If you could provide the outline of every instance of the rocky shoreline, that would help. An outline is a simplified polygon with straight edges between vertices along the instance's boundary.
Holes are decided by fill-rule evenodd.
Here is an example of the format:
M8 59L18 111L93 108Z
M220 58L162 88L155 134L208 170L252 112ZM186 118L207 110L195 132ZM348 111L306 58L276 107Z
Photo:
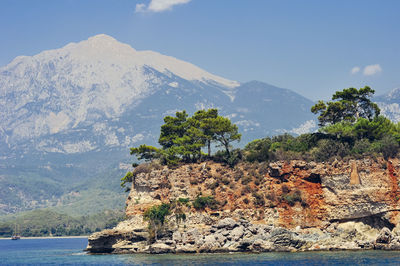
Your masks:
M156 242L149 244L147 230L139 230L125 231L117 229L96 233L89 237L89 244L87 249L88 253L111 253L116 254L139 253L159 254L166 253L218 253L241 252L283 252L306 251L353 250L368 250L372 249L387 250L400 250L400 231L396 228L392 231L385 227L380 230L374 229L360 222L350 222L338 224L332 224L325 230L314 228L289 230L285 228L267 225L253 224L245 220L236 221L231 218L225 218L206 228L193 228L185 230L165 231Z
M398 160L389 161L365 159L351 162L311 163L299 161L272 163L267 168L260 166L255 170L245 165L230 169L216 163L187 165L173 170L159 167L136 175L127 202L126 214L128 218L114 228L93 234L88 239L87 253L148 253L152 254L169 253L199 253L303 251L352 250L378 249L383 250L400 250L400 213L398 181L400 164ZM152 206L183 197L193 200L200 191L204 195L212 195L220 202L219 209L209 209L197 210L190 206L184 206L180 209L186 214L183 221L174 214L170 214L162 228L155 237L150 235L148 223L143 217L144 211ZM299 194L295 202L289 198Z

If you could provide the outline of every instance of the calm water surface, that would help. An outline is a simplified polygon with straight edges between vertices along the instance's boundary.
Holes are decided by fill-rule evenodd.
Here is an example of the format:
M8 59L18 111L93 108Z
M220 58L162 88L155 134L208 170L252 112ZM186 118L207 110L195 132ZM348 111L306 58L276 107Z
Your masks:
M252 254L216 254L208 255L204 254L194 255L86 255L82 250L87 246L87 239L83 238L77 239L22 239L17 241L5 240L0 240L0 265L7 265L98 265L206 265L318 265L400 265L400 252L378 251L352 252L318 252L296 253L274 253Z

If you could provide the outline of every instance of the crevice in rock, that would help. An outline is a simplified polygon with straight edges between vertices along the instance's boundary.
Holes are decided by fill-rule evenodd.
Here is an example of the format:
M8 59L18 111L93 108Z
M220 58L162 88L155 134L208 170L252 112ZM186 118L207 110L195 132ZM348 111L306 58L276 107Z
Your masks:
M322 186L322 188L326 188L327 189L331 192L335 194L338 194L336 192L332 187L328 186Z
M372 227L372 228L379 229L379 230L385 227L389 228L391 230L396 226L384 217L384 214L391 211L398 211L396 210L391 210L384 212L380 213L362 217L357 218L339 219L334 219L330 220L331 223L336 222L340 223L351 222L361 222Z
M307 182L318 183L322 183L322 181L320 175L321 174L311 173L309 176L304 178L304 180L309 181Z

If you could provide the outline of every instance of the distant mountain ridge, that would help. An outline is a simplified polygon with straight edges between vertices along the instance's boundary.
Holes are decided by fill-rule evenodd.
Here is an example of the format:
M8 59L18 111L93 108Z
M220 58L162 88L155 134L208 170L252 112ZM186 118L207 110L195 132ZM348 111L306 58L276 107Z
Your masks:
M0 210L14 211L56 204L61 196L78 190L72 185L95 177L122 163L130 163L128 148L143 143L156 144L163 117L184 109L191 114L201 108L218 108L221 114L231 118L243 135L241 146L254 139L286 132L300 134L316 128L315 117L309 110L313 102L292 91L256 81L241 84L212 74L189 63L151 51L138 51L126 44L121 43L109 36L102 34L81 42L68 44L62 48L43 52L33 56L19 56L9 64L0 68L0 146L1 152L0 161ZM32 176L39 181L33 192L27 193L33 187ZM58 192L47 196L45 186ZM1 197L11 189L14 197ZM10 205L19 202L17 209Z
M396 88L383 95L378 96L373 99L379 106L381 110L381 113L390 119L395 122L400 122L400 88Z

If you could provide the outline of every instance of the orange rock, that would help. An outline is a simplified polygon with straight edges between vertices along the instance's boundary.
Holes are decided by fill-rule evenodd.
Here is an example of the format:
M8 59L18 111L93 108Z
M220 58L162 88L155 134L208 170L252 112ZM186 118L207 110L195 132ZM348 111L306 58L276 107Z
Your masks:
M351 167L350 184L351 185L359 185L361 184L358 172L357 167L356 161L353 161Z

